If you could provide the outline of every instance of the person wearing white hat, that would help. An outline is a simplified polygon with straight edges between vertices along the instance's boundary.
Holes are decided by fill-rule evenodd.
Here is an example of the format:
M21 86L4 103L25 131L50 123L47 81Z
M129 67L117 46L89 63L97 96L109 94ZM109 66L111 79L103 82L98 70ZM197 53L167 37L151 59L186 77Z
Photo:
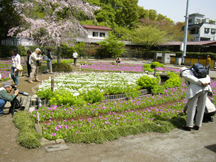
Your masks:
M33 78L35 75L35 79L38 83L40 81L38 77L38 70L37 61L38 61L42 60L42 58L38 56L41 51L39 48L36 48L35 50L31 55L29 59L30 63L31 69L30 77L28 82L31 83L35 83L33 82Z
M0 116L3 116L3 110L5 105L7 101L11 101L12 102L14 98L18 95L19 91L17 90L15 90L13 95L9 95L9 94L12 90L12 84L10 82L6 82L3 87L0 88Z
M182 67L180 70L181 77L185 79L186 83L188 86L188 88L185 99L186 100L188 101L187 106L188 107L187 112L187 117L186 126L185 124L182 128L185 130L189 131L192 129L199 130L200 126L201 128L206 102L207 96L208 94L212 94L212 90L210 86L210 78L208 74L205 78L199 78L195 77L192 71L192 70L185 68L187 67ZM197 112L195 120L195 125L193 125L193 120L196 112L197 110Z

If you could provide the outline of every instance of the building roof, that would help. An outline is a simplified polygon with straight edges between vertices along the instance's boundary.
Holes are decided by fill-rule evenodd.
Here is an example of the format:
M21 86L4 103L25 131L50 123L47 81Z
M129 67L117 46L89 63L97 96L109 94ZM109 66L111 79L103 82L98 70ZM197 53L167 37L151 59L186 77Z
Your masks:
M215 46L216 45L216 41L189 41L188 40L187 45L193 45L202 46L206 45ZM168 42L161 45L173 45L171 46L175 45L179 45L180 47L181 43L184 43L182 42Z
M193 14L189 14L189 16L197 16L204 17L205 15L198 13L191 13Z
M86 25L82 25L87 29L91 29L104 30L109 30L107 31L112 30L111 28L102 26L98 26Z

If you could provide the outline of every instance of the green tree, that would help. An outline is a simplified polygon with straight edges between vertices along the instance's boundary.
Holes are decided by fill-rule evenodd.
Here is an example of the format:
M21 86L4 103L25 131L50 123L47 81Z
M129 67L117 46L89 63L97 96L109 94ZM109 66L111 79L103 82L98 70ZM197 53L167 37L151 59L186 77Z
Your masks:
M146 46L147 50L148 50L153 46L155 46L159 44L167 42L170 39L167 37L167 33L166 31L162 31L160 30L156 27L149 25L145 26L139 25L138 28L137 28L132 32L131 37L131 41L137 44L143 45Z
M149 12L149 18L154 21L157 19L157 11L152 9L150 9Z
M82 15L89 19L93 19L94 17L93 11L99 9L98 7L89 5L90 4L85 3L81 0L64 0L60 1L52 0L44 0L42 1L26 1L22 3L16 3L18 9L21 14L22 12L22 19L26 22L21 25L10 29L8 35L11 36L15 35L24 38L30 38L35 41L42 46L49 45L53 45L57 47L57 52L58 56L56 61L60 64L61 45L63 42L69 45L73 45L76 37L87 37L87 32L80 23L79 20L82 20Z
M129 28L133 28L138 22L138 15L139 17L138 11L138 7L137 2L138 4L138 0L85 0L88 2L93 5L98 4L96 5L100 5L101 9L100 11L96 11L95 14L97 21L102 22L107 22L107 25L111 25L111 27L115 27L117 23L118 26L124 26Z
M115 58L119 56L125 52L125 47L124 49L125 44L123 42L119 42L119 41L113 33L109 33L109 37L106 38L102 41L98 43L100 46L100 50L103 54L105 56Z
M131 30L129 30L129 29L125 27L120 27L118 26L114 28L114 33L116 36L118 38L123 41L129 41L130 33L131 35Z
M149 11L145 9L142 7L138 6L138 9L139 19L148 18L149 18Z
M6 38L7 36L8 31L9 29L18 25L21 23L19 14L16 12L15 7L13 1L14 0L1 0L0 3L0 23L1 21L0 30L0 40Z
M95 13L97 21L97 22L102 23L100 22L105 22L106 25L104 26L112 27L112 28L116 26L115 20L115 16L116 12L115 11L110 4L106 4L108 5L104 5L100 8L102 9L95 12Z

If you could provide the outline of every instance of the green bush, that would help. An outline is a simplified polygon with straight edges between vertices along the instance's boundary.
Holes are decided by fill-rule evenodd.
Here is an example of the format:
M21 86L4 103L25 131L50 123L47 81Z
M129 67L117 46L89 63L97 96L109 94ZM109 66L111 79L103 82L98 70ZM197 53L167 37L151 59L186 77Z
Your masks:
M143 64L144 71L153 72L155 70L151 68L151 64Z
M37 92L37 95L42 98L45 99L51 99L49 98L53 97L54 93L51 89L52 88L48 89L45 89L47 90L42 89Z
M159 67L164 67L164 64L162 64L156 61L155 61L151 63L151 68L153 69Z
M95 103L101 101L105 99L104 95L103 97L104 93L102 91L101 93L99 89L94 89L86 92L84 91L81 96L87 103L92 103L90 104Z
M23 146L27 148L32 148L41 147L41 144L39 139L41 138L41 135L37 132L35 128L35 124L32 118L30 117L28 112L26 111L20 111L16 113L15 114L13 120L15 124L16 127L20 129L20 131L18 135L17 141Z
M29 117L29 113L26 111L18 111L20 112L16 112L14 116L13 121L15 124L15 125L18 129L22 129L23 127L34 128L34 123L30 116Z
M34 148L41 147L41 144L39 139L41 138L40 134L35 131L35 130L30 129L27 131L20 131L18 135L17 141L24 147L29 148Z
M151 88L151 93L156 94L160 94L158 93L163 94L165 87L164 85L154 85L152 89Z
M71 105L75 105L77 104L76 97L77 96L72 96L74 95L70 92L64 89L60 89L56 91L55 92L50 99L49 102L50 105L68 105L66 104Z
M149 77L148 75L144 75L142 76L137 80L137 84L143 89L147 89L150 90L154 87L153 86L158 84L159 80L157 78Z
M172 72L168 72L169 79L167 80L166 81L164 85L166 88L180 87L181 85L181 79L178 74L176 74Z
M51 66L53 67L53 71L56 72L72 72L72 70L71 66L66 63L61 63L57 64L59 63L55 63Z

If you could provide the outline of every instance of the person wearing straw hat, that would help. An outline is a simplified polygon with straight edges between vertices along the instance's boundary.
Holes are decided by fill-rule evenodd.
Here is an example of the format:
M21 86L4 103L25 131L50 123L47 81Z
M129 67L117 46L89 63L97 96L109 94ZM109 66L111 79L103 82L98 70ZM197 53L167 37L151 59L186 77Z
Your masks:
M33 78L35 75L35 79L37 82L41 82L40 81L38 77L38 69L39 67L37 65L37 61L43 60L42 59L42 58L38 56L41 51L39 48L35 48L37 49L31 54L30 58L29 62L30 61L31 70L30 77L28 82L31 83L35 83L33 82Z
M3 87L0 88L0 116L3 116L3 110L5 105L7 101L11 101L11 103L18 94L19 92L19 90L15 90L13 95L9 95L9 94L12 90L12 84L10 82L6 82Z

